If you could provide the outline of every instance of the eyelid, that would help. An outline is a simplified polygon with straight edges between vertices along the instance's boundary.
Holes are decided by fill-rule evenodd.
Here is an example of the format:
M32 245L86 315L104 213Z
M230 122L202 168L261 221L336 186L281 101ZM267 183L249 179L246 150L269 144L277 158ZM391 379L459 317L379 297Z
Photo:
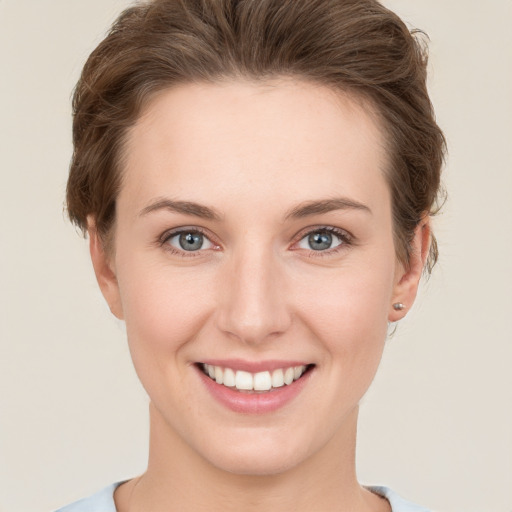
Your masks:
M293 250L304 250L310 253L314 256L320 256L332 254L342 249L355 244L355 238L351 233L344 229L329 225L317 225L315 226L309 226L301 230L294 238L291 248ZM188 257L198 256L208 250L220 250L220 245L206 229L198 226L180 226L165 231L157 238L158 245L172 253ZM338 245L333 248L322 251L307 250L296 247L299 242L312 233L321 231L325 231L333 234L341 239L343 243ZM200 249L196 251L185 251L165 243L171 238L185 232L196 232L202 234L213 246L213 248L204 249Z
M294 239L291 249L294 250L304 250L315 256L321 256L335 253L349 246L354 245L355 241L355 237L346 230L336 227L328 225L318 225L316 226L310 226L300 231ZM339 238L342 242L342 243L332 248L321 251L308 250L296 247L298 243L310 234L323 231L331 233Z
M196 226L180 226L164 231L158 238L158 245L172 253L187 257L191 257L198 256L206 251L219 249L219 244L215 241L213 239L212 235L203 228ZM196 251L188 251L178 248L167 243L172 238L183 233L198 233L204 236L212 245L212 247L205 249L200 249Z

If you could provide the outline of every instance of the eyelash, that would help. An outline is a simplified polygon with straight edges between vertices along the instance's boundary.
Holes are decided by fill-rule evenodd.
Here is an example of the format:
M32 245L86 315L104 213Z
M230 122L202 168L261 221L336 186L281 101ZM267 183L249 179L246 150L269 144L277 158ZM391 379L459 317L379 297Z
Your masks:
M309 252L308 257L326 257L334 255L346 249L354 244L354 237L346 231L332 226L324 226L320 225L312 228L310 227L305 231L301 232L297 237L293 245L295 245L308 236L314 233L327 233L335 235L341 242L340 244L332 248L321 251L317 251L310 249Z
M354 244L354 237L344 230L331 226L317 226L308 228L297 236L291 246L295 246L308 236L314 233L327 233L332 234L340 239L341 243L333 248L316 251L310 248L308 257L324 257L336 254L341 251ZM212 241L210 236L201 227L193 227L189 228L185 227L163 233L158 240L158 245L171 253L184 257L199 257L204 250L191 251L179 250L167 243L172 238L185 233L197 233L202 235L216 247L220 246Z
M197 233L202 235L208 240L216 247L219 245L211 241L211 236L208 235L205 230L199 227L191 227L189 228L185 227L174 230L167 231L159 238L158 243L164 250L168 251L172 254L178 255L182 257L196 257L201 255L202 250L194 251L190 251L180 250L174 247L167 243L171 239L176 236L186 233Z

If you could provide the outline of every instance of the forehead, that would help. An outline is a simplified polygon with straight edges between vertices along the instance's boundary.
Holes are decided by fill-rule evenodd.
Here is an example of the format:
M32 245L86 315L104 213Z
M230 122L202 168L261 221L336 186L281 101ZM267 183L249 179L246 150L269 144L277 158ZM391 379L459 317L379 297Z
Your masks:
M121 195L130 196L132 202L146 200L159 189L160 195L185 196L189 200L203 200L205 193L213 190L222 196L252 199L260 193L269 194L269 186L274 198L286 202L307 200L314 196L349 194L355 199L367 200L376 186L385 187L384 172L387 161L381 127L368 106L352 97L319 85L290 79L262 82L235 81L211 84L186 84L160 92L152 99L128 134L125 156L125 178Z

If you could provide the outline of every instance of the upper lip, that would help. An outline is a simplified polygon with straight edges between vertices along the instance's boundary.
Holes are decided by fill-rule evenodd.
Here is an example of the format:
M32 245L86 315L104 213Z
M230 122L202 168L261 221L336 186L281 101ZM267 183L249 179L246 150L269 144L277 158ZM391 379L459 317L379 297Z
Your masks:
M307 366L312 363L296 360L274 360L250 361L239 359L207 359L200 362L201 363L226 368L254 373L265 371L269 371L270 372L274 370L298 366Z

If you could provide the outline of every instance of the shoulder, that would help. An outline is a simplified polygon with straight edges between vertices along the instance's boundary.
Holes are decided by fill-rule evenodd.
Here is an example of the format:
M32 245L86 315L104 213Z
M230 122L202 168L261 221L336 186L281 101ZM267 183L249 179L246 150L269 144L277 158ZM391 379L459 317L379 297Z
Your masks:
M122 482L117 482L106 487L92 496L85 498L59 509L54 512L116 512L114 497L114 491ZM409 502L405 500L389 488L381 486L369 486L368 489L377 494L386 498L389 502L393 512L430 512L429 510Z
M116 509L114 499L114 491L123 482L119 482L112 484L91 496L84 498L64 507L54 512L116 512Z
M431 512L427 509L419 506L405 500L389 488L382 486L369 486L368 489L374 493L386 498L389 502L391 506L392 512Z

